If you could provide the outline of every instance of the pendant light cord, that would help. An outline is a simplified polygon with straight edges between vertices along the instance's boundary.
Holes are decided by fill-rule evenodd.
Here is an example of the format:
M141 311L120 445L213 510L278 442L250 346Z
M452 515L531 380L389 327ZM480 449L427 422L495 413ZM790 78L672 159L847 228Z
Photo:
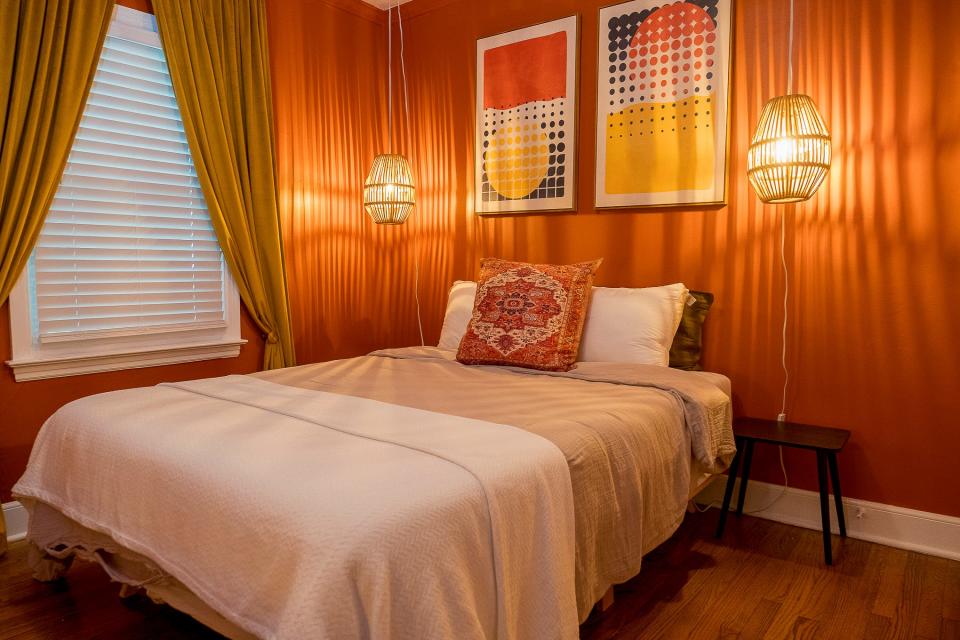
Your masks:
M789 19L788 52L787 96L793 93L793 52L794 30L794 0L790 0Z
M392 153L393 149L393 118L392 107L393 103L392 84L392 18L393 4L388 7L388 143L387 147Z
M405 70L404 39L402 16L398 0L395 5L397 13L400 44L400 55L401 75L403 94L404 122L407 133L410 133L410 122L407 79ZM425 346L419 290L420 282L420 240L419 223L414 237L415 271L415 277L414 290L418 328L421 346ZM391 18L391 29L392 27L392 16Z
M787 395L789 383L789 370L787 364L787 341L789 290L789 273L785 250L786 240L786 212L781 210L780 221L780 258L784 279L783 318L781 334L781 364L784 375L781 406L777 422L786 422ZM793 42L794 20L794 0L790 0L789 17L787 93L792 94L793 84ZM778 447L779 455L779 462L784 479L782 489L778 496L763 507L744 512L750 514L755 514L765 511L775 505L787 493L789 486L788 476L785 464L783 445ZM721 506L716 503L709 504L702 509L694 502L694 506L698 511L703 512L714 506Z
M419 229L415 237L414 247L415 257L415 288L414 290L417 314L417 320L421 346L425 346L425 342L422 323L420 298L419 293L420 267L420 256Z
M788 319L789 285L789 272L787 263L785 250L786 238L786 212L781 212L780 247L780 256L784 279L783 320L781 335L782 341L781 364L784 375L781 410L777 420L784 421L786 418L787 393L789 382L789 370L787 364L787 341Z
M781 410L778 416L778 422L786 422L787 395L789 382L789 370L787 364L787 341L788 319L789 285L789 273L785 250L786 240L786 211L781 209L780 222L780 256L784 279L783 320L781 335L781 364L784 375L784 380L782 392ZM794 26L794 0L790 0L788 47L788 65L787 94L791 95L793 88L793 48ZM768 504L761 508L746 512L752 514L762 512L774 506L787 492L789 487L788 476L785 464L783 447L781 444L778 448L780 466L783 474L784 483L780 494Z
M398 19L400 42L400 54L401 72L403 91L403 97L405 122L408 132L410 131L409 109L407 83L407 79L405 69L404 40L404 36L401 11L398 0L396 8Z
M789 287L789 272L785 254L786 234L786 211L781 211L780 230L780 256L784 280L783 319L782 332L782 343L781 364L784 375L781 409L777 419L782 422L786 420L786 409L789 380L789 372L787 364L787 342ZM791 94L793 89L793 52L794 30L794 10L795 0L790 0L789 7L788 60L787 95Z
M781 364L784 375L784 381L782 391L781 408L778 418L778 422L786 422L786 415L787 397L789 382L789 371L787 363L787 341L789 298L789 271L786 256L786 211L781 209L780 220L780 258L784 280L783 319L781 334ZM784 450L782 445L778 446L779 462L783 476L783 486L780 493L766 505L758 509L745 512L749 514L756 514L767 510L772 507L785 496L789 488L789 482L784 457ZM787 95L791 94L793 89L793 53L794 19L794 0L790 0L788 48L788 64Z

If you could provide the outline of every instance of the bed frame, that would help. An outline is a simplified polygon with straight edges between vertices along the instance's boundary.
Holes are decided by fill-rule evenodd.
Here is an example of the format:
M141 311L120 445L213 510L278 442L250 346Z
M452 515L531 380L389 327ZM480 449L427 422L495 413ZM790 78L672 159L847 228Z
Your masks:
M688 500L687 510L688 514L697 511L694 501L695 497L707 489L717 478L722 477L722 474L707 474L698 482L692 485ZM595 605L595 609L602 613L610 609L614 603L614 586L610 586L600 599Z

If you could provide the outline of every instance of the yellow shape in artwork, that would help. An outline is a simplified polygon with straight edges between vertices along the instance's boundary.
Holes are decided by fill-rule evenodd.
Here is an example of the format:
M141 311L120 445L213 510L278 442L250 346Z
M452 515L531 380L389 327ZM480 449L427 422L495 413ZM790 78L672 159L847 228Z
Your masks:
M636 104L607 116L606 139L606 192L612 194L633 194L708 189L714 185L716 146L712 95L671 102Z
M489 182L496 192L507 198L516 199L530 195L541 183L547 174L549 166L549 151L546 134L541 132L539 124L513 120L502 125L491 138L485 157L486 171Z

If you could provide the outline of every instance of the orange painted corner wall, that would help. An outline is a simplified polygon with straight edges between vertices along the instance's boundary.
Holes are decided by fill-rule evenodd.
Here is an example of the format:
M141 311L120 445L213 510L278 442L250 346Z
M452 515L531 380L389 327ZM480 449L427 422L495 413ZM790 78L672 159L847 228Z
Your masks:
M374 156L386 148L386 35L384 13L358 1L344 9L344 1L275 1L268 3L272 83L274 96L280 206L285 240L286 270L291 293L291 312L298 362L303 363L362 354L383 346L411 343L412 249L406 240L408 228L387 229L371 224L362 207L362 186Z
M678 281L717 294L706 335L706 365L732 378L736 413L774 417L779 411L783 376L779 363L783 291L778 252L780 215L786 215L791 287L788 361L792 376L786 405L792 420L849 428L854 434L840 461L845 493L853 497L960 517L954 454L960 447L960 295L960 199L955 172L960 163L960 60L946 44L960 40L960 4L928 0L895 3L872 0L796 0L795 85L817 102L833 134L834 165L816 198L798 206L774 207L760 204L746 181L746 150L763 102L785 90L788 0L739 0L735 4L728 203L726 207L597 211L593 205L598 9L609 0L416 0L403 6L411 124L403 139L418 181L418 205L410 224L398 229L361 229L363 237L376 236L379 250L364 261L335 251L329 258L342 266L340 287L352 292L358 284L368 293L357 302L344 295L317 304L349 304L340 310L342 323L356 323L356 352L375 346L416 342L412 263L420 256L423 321L429 343L438 337L446 291L453 280L476 277L478 260L485 256L562 263L604 257L598 277L600 285L645 286ZM573 14L581 15L578 212L574 213L480 218L472 213L476 39ZM791 486L815 488L814 459L803 453L787 452ZM755 459L755 478L782 483L775 450L761 447ZM313 230L321 236L338 232L321 223ZM329 353L306 346L306 357ZM359 243L358 237L317 241ZM353 303L364 309L353 317Z
M289 180L306 180L316 198L309 201L327 212L344 211L348 203L357 205L355 189L362 162L358 154L373 147L358 141L380 129L373 88L379 86L376 47L385 55L386 47L381 44L384 22L380 11L357 0L268 0L269 35L274 81L274 96L282 156L285 229L301 229L290 212L294 210L290 195L296 190ZM17 383L9 367L0 364L0 502L11 499L10 490L23 471L37 432L45 420L62 405L86 395L162 382L254 372L261 367L264 340L245 310L242 315L241 336L248 341L238 358ZM306 256L315 257L309 239L288 235L285 250L291 266L290 280L298 289L292 303L296 326L301 330L296 339L309 347L321 317L313 301L329 292L322 290L312 295L299 295L315 282L315 274L302 275L296 268ZM321 131L327 163L323 165L315 147L297 147L305 156L291 154L291 124L307 123ZM0 363L11 358L8 304L0 305ZM347 150L357 155L351 174L339 173L339 188L331 181ZM150 0L119 0L119 4L143 11L152 11ZM342 119L340 113L358 113L357 106L363 104L366 116L354 121ZM336 262L325 246L324 258L330 266ZM341 128L331 132L321 129L331 123ZM353 213L362 215L362 208L353 207Z

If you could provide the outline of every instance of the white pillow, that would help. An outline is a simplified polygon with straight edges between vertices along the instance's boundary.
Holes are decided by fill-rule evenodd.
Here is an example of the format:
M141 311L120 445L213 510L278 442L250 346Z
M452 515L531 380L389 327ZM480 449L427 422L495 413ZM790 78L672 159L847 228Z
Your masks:
M578 361L624 362L667 366L669 362L669 351L681 318L688 291L682 283L667 286L637 289L594 287L584 329ZM477 284L470 281L457 281L451 288L438 348L456 351L465 333L472 314Z
M472 315L477 288L477 283L470 281L456 281L450 290L447 307L439 341L438 348L454 351L458 350L460 342L465 334Z
M620 362L668 366L670 349L681 319L688 291L684 284L678 284L647 288L610 288L594 287L582 337L578 361L587 362Z

